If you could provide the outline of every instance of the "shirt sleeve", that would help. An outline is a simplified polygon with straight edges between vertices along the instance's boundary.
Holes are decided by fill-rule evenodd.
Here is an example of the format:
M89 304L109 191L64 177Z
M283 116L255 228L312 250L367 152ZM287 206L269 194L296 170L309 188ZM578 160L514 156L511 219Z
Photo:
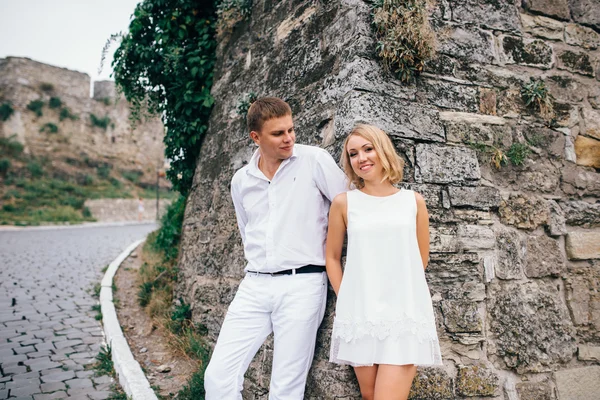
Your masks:
M317 186L320 191L330 202L339 194L348 191L348 181L346 176L338 166L330 154L325 149L319 149L316 158L314 170L314 178Z
M246 237L245 232L245 227L247 223L247 216L242 202L238 180L234 174L231 184L231 195L236 215L237 222L240 232L243 244L245 244Z

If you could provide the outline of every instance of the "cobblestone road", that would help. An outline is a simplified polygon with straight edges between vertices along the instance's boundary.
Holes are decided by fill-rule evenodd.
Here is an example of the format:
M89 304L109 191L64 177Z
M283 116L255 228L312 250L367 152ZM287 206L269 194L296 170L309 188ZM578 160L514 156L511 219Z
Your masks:
M154 224L105 227L85 227L30 229L0 232L0 399L104 399L109 396L110 377L93 377L93 371L85 370L85 365L93 363L103 339L100 323L94 319L96 314L90 307L96 303L90 292L91 287L101 280L103 268L135 240L140 239L155 228Z

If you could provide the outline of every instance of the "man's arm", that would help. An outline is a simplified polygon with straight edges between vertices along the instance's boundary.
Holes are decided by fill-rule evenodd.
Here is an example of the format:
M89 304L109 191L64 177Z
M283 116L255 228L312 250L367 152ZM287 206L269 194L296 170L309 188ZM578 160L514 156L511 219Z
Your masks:
M247 223L247 217L243 204L240 192L240 184L236 178L236 176L234 176L231 183L231 195L236 215L237 222L240 232L243 244L245 244L245 227Z
M346 192L348 189L348 181L345 175L335 162L331 155L325 149L319 149L316 159L314 171L313 175L317 186L321 193L331 202L338 194Z

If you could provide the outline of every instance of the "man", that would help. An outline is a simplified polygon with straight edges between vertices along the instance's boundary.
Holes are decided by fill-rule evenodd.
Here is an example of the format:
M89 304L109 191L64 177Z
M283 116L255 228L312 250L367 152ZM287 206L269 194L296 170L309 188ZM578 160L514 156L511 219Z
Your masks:
M317 330L324 316L327 287L324 252L329 204L334 197L347 189L346 178L327 151L313 146L295 145L295 135L291 109L282 99L265 97L254 102L248 111L247 120L250 136L259 147L248 164L235 173L231 185L231 192L247 262L246 273L229 308L204 378L207 400L226 400L241 399L244 375L252 359L269 334L274 333L273 363L269 396L270 400L303 400L307 375L313 358Z

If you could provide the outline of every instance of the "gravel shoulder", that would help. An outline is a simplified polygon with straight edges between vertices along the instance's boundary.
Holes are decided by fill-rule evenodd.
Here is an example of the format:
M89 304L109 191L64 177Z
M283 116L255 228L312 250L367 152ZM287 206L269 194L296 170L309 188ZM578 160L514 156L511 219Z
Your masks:
M117 316L135 359L139 362L156 393L164 398L170 399L183 387L197 368L197 362L181 354L168 344L170 333L160 326L154 323L137 301L138 285L138 271L143 261L137 254L141 254L143 243L121 264L114 281L118 290L113 294L116 300Z

